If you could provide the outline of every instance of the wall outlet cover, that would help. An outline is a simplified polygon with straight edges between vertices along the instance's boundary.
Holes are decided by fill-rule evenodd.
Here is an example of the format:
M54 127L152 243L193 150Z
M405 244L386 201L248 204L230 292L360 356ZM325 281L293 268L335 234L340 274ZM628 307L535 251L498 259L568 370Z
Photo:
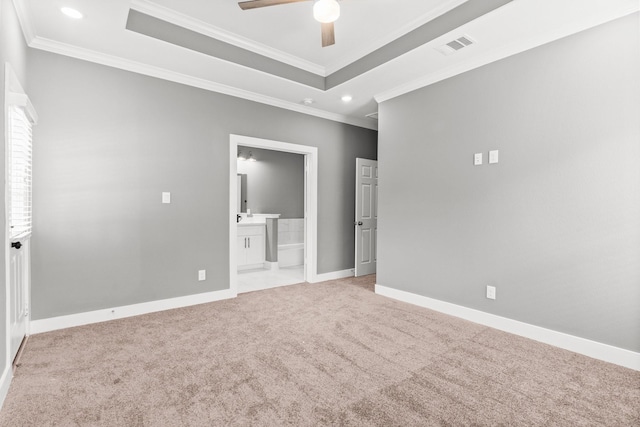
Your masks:
M198 279L199 281L203 281L206 280L206 270L199 270L198 273Z
M496 287L492 286L487 286L486 289L486 297L489 299L495 300L496 298Z
M491 150L493 151L489 151L489 164L494 164L499 162L499 150Z
M483 159L482 160L483 154L481 153L475 153L474 156L474 164L475 166L480 165L482 165Z
M170 204L171 202L171 193L169 192L162 192L162 203L165 204Z

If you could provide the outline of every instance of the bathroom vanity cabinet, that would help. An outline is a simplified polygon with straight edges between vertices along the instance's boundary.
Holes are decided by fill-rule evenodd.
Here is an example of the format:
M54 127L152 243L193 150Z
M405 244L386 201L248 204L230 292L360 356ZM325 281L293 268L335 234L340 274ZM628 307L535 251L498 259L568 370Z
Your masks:
M260 268L264 266L265 260L265 224L250 224L244 225L238 224L237 235L237 263L238 269Z

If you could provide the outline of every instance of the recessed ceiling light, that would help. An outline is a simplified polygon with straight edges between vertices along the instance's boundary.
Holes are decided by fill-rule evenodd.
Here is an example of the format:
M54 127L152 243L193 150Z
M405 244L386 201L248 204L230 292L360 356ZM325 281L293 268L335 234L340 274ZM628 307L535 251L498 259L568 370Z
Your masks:
M68 7L61 7L61 12L65 14L65 15L74 19L82 19L83 17L82 13L72 8Z
M315 102L314 99L310 98L304 98L302 101L304 105L308 105L306 106L313 104Z
M342 96L341 100L344 102L350 102L352 100L352 96L350 95L346 95Z

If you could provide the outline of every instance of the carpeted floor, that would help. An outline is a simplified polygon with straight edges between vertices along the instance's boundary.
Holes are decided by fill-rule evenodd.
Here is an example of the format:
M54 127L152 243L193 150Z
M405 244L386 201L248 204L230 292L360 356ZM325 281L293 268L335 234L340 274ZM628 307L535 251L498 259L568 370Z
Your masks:
M0 426L96 425L123 426L295 425L466 426L640 426L640 373L373 294L374 276L314 284L303 284L240 295L234 299L32 336L29 340L0 416Z

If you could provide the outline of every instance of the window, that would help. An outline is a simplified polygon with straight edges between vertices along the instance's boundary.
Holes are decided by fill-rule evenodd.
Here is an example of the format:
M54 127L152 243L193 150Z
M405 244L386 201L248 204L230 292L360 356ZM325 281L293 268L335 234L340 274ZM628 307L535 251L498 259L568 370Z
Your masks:
M9 207L8 220L10 229L8 238L13 239L30 236L32 227L32 125L24 108L16 105L10 105L8 113L9 136L8 165L8 202Z

